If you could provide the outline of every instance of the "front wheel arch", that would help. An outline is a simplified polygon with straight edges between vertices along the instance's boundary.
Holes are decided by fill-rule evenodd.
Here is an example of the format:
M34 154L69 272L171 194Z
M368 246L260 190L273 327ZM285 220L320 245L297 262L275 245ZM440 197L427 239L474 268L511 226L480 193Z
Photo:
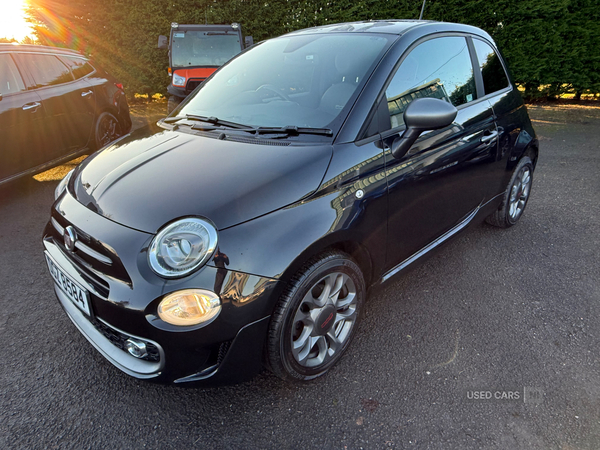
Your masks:
M314 242L295 258L290 263L281 276L282 281L289 281L307 262L321 254L332 251L336 251L344 253L354 260L361 270L367 286L371 284L374 278L372 257L368 249L363 245L351 239L344 239L344 236L340 236L336 233L332 233Z

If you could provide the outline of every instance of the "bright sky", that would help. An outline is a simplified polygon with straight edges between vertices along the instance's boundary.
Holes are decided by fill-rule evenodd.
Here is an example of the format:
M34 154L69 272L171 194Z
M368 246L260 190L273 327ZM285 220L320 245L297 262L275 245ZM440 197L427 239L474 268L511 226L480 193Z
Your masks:
M28 0L0 0L0 37L14 38L20 41L27 35L32 35L32 31L29 25L25 20L24 15L24 7Z

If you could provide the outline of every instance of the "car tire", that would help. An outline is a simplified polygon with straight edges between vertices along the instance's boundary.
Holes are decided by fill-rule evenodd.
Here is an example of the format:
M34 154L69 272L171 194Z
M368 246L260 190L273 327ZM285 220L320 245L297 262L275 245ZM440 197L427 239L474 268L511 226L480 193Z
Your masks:
M115 116L108 112L103 112L96 121L94 132L95 149L98 150L121 136L121 126Z
M275 308L270 324L266 347L267 365L276 375L287 381L307 381L324 375L338 362L347 348L356 330L366 293L364 277L358 265L346 254L334 250L323 254L308 262L293 278Z
M167 114L170 114L182 101L181 99L175 96L169 96L167 103Z
M501 205L496 211L485 219L490 224L502 228L507 228L516 224L521 217L527 204L531 191L533 179L533 172L534 168L531 160L528 156L524 156L520 160L514 170L503 197Z

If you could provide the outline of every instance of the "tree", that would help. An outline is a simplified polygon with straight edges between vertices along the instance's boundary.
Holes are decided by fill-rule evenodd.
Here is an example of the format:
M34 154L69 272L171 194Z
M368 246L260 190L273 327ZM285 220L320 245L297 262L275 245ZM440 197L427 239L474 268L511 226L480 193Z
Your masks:
M384 19L415 19L419 17L422 0L178 0L83 0L76 2L69 0L33 0L29 12L39 43L73 48L90 55L124 84L128 94L164 92L169 81L167 74L167 53L156 48L158 34L168 34L171 22L186 23L240 23L245 35L253 35L255 42L302 28L341 22ZM567 90L580 93L600 91L600 11L595 0L427 0L424 19L470 24L485 29L495 40L511 67L514 80L526 87L529 95L557 95Z

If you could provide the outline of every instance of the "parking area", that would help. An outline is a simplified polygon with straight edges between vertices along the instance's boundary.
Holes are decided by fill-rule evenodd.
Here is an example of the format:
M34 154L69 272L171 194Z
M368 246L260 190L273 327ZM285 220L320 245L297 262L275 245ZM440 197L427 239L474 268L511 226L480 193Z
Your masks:
M287 385L266 371L249 383L229 387L197 389L155 385L130 378L108 363L76 330L55 299L40 240L59 177L70 169L62 166L47 174L0 186L0 333L2 369L0 373L0 447L8 449L53 448L348 448L519 448L594 449L600 439L600 140L600 106L539 105L529 108L542 147L527 210L518 225L506 231L486 225L475 225L444 247L439 253L383 286L370 289L366 310L352 346L340 363L326 376L306 385ZM161 104L148 111L132 109L135 127L158 116Z

